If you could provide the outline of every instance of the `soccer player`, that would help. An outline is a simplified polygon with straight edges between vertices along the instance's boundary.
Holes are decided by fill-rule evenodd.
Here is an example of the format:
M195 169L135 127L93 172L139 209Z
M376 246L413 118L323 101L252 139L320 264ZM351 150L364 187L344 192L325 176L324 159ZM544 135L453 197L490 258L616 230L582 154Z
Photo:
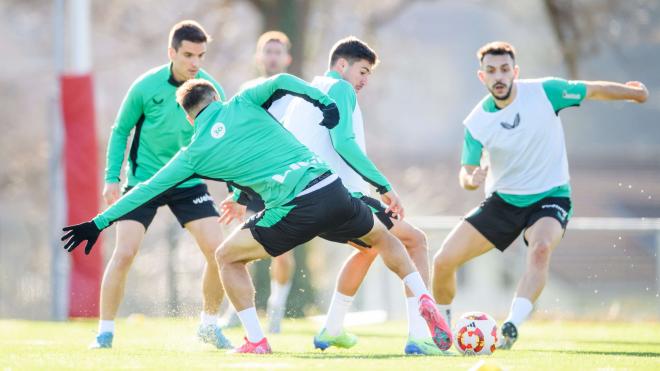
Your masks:
M292 60L290 53L291 44L287 35L279 31L268 31L261 35L257 41L255 59L260 76L243 84L240 91L258 84L268 78L281 73L285 73ZM267 312L269 321L268 328L269 333L281 333L281 323L285 313L287 299L291 290L293 275L295 271L295 261L292 250L272 259L270 271L271 278L270 293L267 303ZM285 95L271 103L268 112L281 123L288 105L294 96ZM251 198L247 206L247 214L251 216L264 209L264 202L258 198ZM227 323L228 326L241 325L235 312L230 306Z
M320 114L316 108L301 99L294 100L289 108L284 124L300 141L317 154L339 175L343 183L353 196L365 202L391 233L403 243L424 281L428 283L429 265L427 241L424 233L402 219L403 212L397 217L388 212L380 201L370 197L370 185L376 188L386 203L388 194L396 194L389 182L367 156L362 114L357 99L357 94L367 85L369 78L379 61L376 53L364 42L354 37L349 37L338 41L331 49L329 59L329 69L324 76L316 76L311 84L329 95L336 103L340 111L340 123L331 129L308 124L309 120L317 121ZM367 272L377 255L376 250L357 245L358 250L349 257L341 269L325 323L321 331L314 338L315 347L323 350L330 346L349 348L356 344L357 337L343 330L344 318L355 295ZM406 296L409 330L405 354L437 354L441 352L430 337L426 323L419 313L416 299L410 290L406 290Z
M487 198L453 229L434 258L433 269L433 291L442 313L449 317L451 303L456 291L455 272L463 263L494 248L503 251L522 233L528 248L526 269L518 285L509 314L502 326L500 348L509 349L518 338L518 329L531 312L546 283L551 254L561 240L572 211L571 191L562 123L558 115L564 108L579 106L583 100L626 100L642 103L647 99L648 91L641 82L633 81L624 84L602 81L568 81L558 78L518 79L519 69L515 62L515 49L507 42L490 42L476 52L480 65L477 75L489 92L475 107L464 121L465 131L460 177L461 187L472 191L483 185ZM489 161L482 159L487 152Z
M399 241L391 235L383 225L375 222L374 217L366 204L351 196L327 165L302 144L266 111L274 95L279 92L286 92L303 97L322 110L323 116L320 124L331 128L337 125L340 113L331 98L296 77L280 74L244 91L225 103L219 102L219 95L211 83L202 79L189 80L177 90L177 99L195 127L195 132L189 145L178 152L167 165L148 180L139 184L109 208L89 222L64 228L64 248L70 251L86 240L86 253L90 250L102 230L126 213L193 176L229 182L235 189L233 197L240 202L245 192L258 194L265 202L266 208L225 239L215 253L224 287L247 333L244 345L234 350L239 353L270 353L271 349L259 323L254 304L254 290L246 265L257 259L279 255L317 236L336 241L359 239L377 249L388 267L400 276L418 299L419 309L436 336L438 346L449 347L451 335L425 285ZM224 209L221 221L229 221L244 214L244 208L230 207ZM394 213L400 212L400 203L395 194L388 193L391 208ZM247 247L234 241L251 237L256 241Z
M210 37L198 23L193 21L181 21L170 30L168 54L170 63L149 70L135 81L124 98L110 136L107 152L107 162L103 195L108 205L115 203L120 196L120 174L129 135L133 131L133 138L128 157L126 191L151 177L170 160L173 155L190 141L194 129L187 124L185 112L177 105L175 94L177 87L191 78L202 78L212 82L218 91L221 99L225 99L223 90L217 82L200 67L205 56ZM117 219L117 233L115 249L105 271L101 287L99 332L91 348L111 348L114 331L114 320L123 295L128 272L142 242L143 238L159 207L167 205L176 217L180 224L191 233L206 259L202 282L203 308L198 335L202 341L214 344L217 348L228 348L232 345L223 335L217 324L219 306L224 295L214 255L214 251L221 241L221 231L216 221L219 214L205 184L199 179L191 179Z

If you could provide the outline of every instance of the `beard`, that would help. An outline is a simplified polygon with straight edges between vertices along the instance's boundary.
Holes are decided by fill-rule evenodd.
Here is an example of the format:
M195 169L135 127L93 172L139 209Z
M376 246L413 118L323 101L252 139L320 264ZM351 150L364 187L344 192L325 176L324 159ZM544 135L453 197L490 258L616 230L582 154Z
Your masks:
M504 84L503 83L499 83L495 84L492 88L489 89L489 91L494 98L498 100L507 100L510 96L512 91L513 85L513 81L509 86L507 91L506 91L504 95L500 96L498 96L495 92L495 87L498 86L504 86Z

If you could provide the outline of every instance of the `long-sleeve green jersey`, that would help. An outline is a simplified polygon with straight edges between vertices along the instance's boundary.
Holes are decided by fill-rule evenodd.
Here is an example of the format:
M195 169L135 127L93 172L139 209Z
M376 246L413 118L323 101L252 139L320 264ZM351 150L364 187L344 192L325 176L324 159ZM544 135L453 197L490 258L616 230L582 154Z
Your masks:
M172 76L170 63L148 71L137 79L130 88L123 101L112 129L108 145L105 175L105 183L116 183L120 181L120 175L129 135L134 129L134 134L127 161L127 185L133 186L150 178L172 158L177 151L189 143L194 130L187 120L185 112L176 102L175 93L180 83ZM225 95L221 86L205 71L200 70L196 77L210 81L219 92L221 100L225 101ZM180 185L180 187L190 187L201 183L201 179L194 179Z
M201 111L195 120L195 131L189 145L181 150L161 169L151 178L137 185L113 205L93 219L95 223L101 230L122 216L165 191L191 178L196 177L227 182L237 189L257 194L263 199L267 209L282 206L297 196L311 180L330 170L328 166L299 141L267 112L271 103L287 93L304 98L323 110L335 102L322 92L294 76L281 74L266 80L262 83L241 92L226 103L214 102ZM268 224L274 221L263 220L259 222ZM309 122L311 126L320 122ZM277 213L271 213L274 219Z

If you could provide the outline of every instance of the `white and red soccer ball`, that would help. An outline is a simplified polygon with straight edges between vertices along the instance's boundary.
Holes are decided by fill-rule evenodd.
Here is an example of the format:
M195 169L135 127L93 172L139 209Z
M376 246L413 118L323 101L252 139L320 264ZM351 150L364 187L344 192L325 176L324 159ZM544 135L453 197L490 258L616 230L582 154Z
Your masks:
M480 312L467 312L460 317L455 324L453 332L455 338L454 343L458 352L464 355L490 355L495 351L497 342L497 325L494 319L486 313Z

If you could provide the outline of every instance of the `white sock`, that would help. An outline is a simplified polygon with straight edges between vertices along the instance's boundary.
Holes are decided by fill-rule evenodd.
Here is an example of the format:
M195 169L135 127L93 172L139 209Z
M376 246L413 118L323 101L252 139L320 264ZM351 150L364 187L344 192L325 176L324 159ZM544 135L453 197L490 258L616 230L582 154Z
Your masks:
M336 291L335 291L329 307L324 326L327 333L331 336L337 336L341 333L345 316L354 298L350 296L344 295Z
M447 324L451 329L451 304L437 304L437 307L440 312L445 320Z
M259 322L257 314L255 307L251 307L236 313L238 316L243 326L246 331L248 340L253 343L259 342L261 340L265 337Z
M100 320L99 322L98 333L100 334L105 332L109 332L114 334L115 325L114 320Z
M512 322L518 328L527 318L531 312L533 308L533 303L529 299L521 297L514 297L511 307L509 315L505 321L506 322Z
M416 297L412 296L406 298L408 320L409 338L417 340L430 338L430 333L427 326L426 322L419 313L419 306L418 301Z
M290 281L283 285L274 280L271 280L271 293L268 300L269 311L283 310L286 305L286 303L290 290L291 290L292 282Z
M415 272L409 274L402 279L404 283L410 290L415 296L418 301L423 294L430 296L430 294L419 273L419 272L415 271Z
M200 315L201 325L204 326L217 325L218 319L218 315L216 314L209 314L203 311L202 311Z

